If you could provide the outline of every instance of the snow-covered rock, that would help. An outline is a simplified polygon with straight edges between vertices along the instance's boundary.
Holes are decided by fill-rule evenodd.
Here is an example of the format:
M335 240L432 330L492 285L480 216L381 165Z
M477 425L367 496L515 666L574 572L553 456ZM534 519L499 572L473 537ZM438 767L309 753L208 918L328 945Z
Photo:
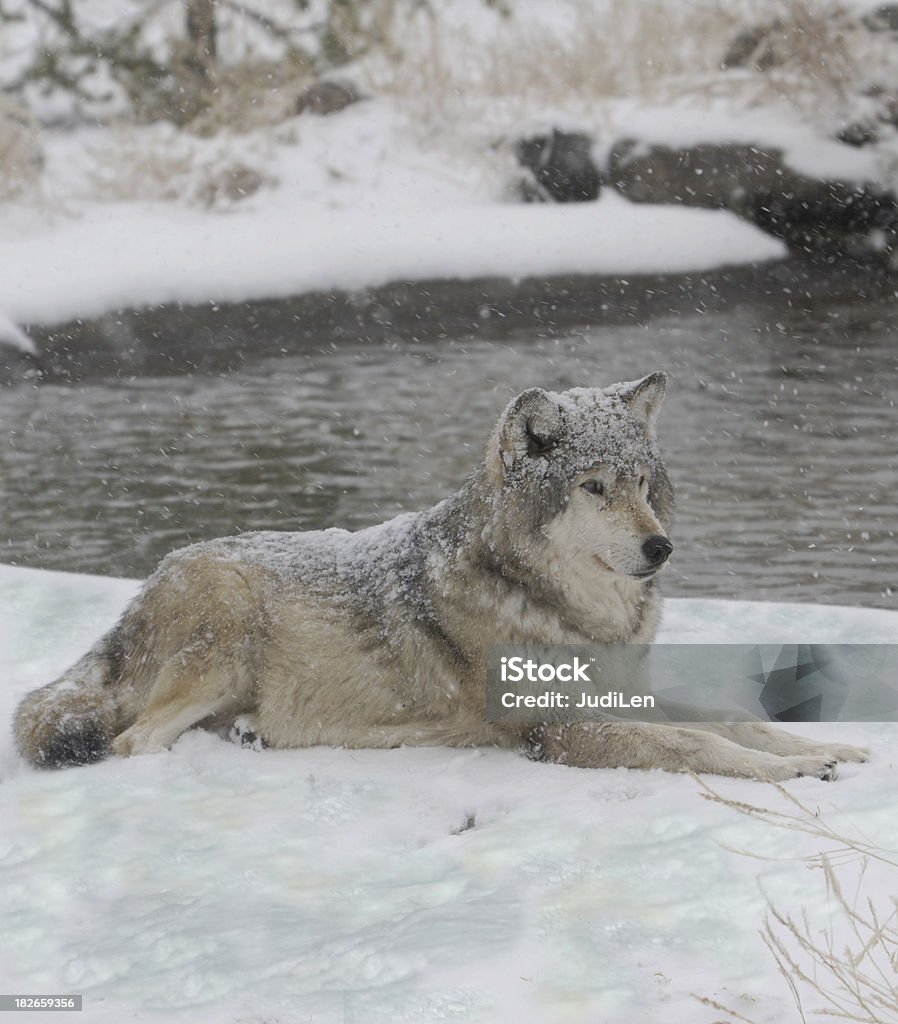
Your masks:
M791 168L782 150L756 142L708 142L678 148L660 144L648 145L633 137L618 141L611 151L609 175L616 188L632 202L667 203L731 210L775 236L784 239L793 251L803 255L854 256L892 251L898 229L898 201L894 193L870 180L857 182L833 180L824 175L808 176Z
M531 188L535 189L537 197L557 202L582 202L596 200L599 195L601 184L601 174L593 159L593 140L587 133L554 130L550 132L521 139L514 145L518 161L531 175Z

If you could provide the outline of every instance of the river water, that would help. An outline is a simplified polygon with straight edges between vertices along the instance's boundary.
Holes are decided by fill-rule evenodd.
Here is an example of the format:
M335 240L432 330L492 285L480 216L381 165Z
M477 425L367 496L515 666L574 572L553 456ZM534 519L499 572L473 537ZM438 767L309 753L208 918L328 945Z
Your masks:
M712 312L658 316L631 324L537 326L419 339L406 335L365 342L307 337L288 354L252 358L250 338L240 368L221 373L89 377L78 383L25 384L0 390L1 560L19 565L144 577L167 551L188 542L253 529L359 528L437 501L457 486L476 463L495 418L510 395L528 386L602 385L665 367L672 377L659 431L678 496L674 557L664 579L666 594L898 607L898 302L889 293L860 302L841 295L798 309L782 297L746 299Z

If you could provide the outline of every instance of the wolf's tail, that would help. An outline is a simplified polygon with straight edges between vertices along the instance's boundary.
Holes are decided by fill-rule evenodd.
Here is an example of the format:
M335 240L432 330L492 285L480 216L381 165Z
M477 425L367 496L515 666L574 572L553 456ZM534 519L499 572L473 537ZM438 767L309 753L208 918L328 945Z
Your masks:
M30 693L21 702L14 717L14 733L19 752L36 767L54 768L90 764L110 755L117 717L116 683L118 675L114 665L115 633L114 629L86 655L57 680Z

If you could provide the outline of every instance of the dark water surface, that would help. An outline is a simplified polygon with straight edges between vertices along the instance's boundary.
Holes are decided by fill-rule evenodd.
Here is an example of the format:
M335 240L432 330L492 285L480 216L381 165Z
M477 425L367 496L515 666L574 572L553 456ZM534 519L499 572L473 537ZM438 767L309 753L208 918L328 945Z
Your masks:
M665 367L672 378L660 432L679 498L675 553L664 590L671 596L712 596L898 607L898 304L892 296L856 303L843 298L819 299L811 312L795 309L781 296L705 313L659 317L633 326L531 327L425 340L306 340L290 355L252 359L230 373L89 379L81 383L22 385L0 390L0 560L21 565L143 577L168 550L192 541L252 529L358 528L437 501L458 485L477 461L496 416L512 393L531 385L560 388L611 383Z

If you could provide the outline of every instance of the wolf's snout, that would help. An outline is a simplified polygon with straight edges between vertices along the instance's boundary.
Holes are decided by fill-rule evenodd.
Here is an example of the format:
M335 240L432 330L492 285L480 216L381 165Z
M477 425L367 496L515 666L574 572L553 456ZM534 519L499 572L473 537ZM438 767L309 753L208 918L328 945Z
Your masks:
M673 545L667 537L660 535L652 535L645 540L642 546L642 552L647 561L654 567L661 566L669 557L673 549Z

